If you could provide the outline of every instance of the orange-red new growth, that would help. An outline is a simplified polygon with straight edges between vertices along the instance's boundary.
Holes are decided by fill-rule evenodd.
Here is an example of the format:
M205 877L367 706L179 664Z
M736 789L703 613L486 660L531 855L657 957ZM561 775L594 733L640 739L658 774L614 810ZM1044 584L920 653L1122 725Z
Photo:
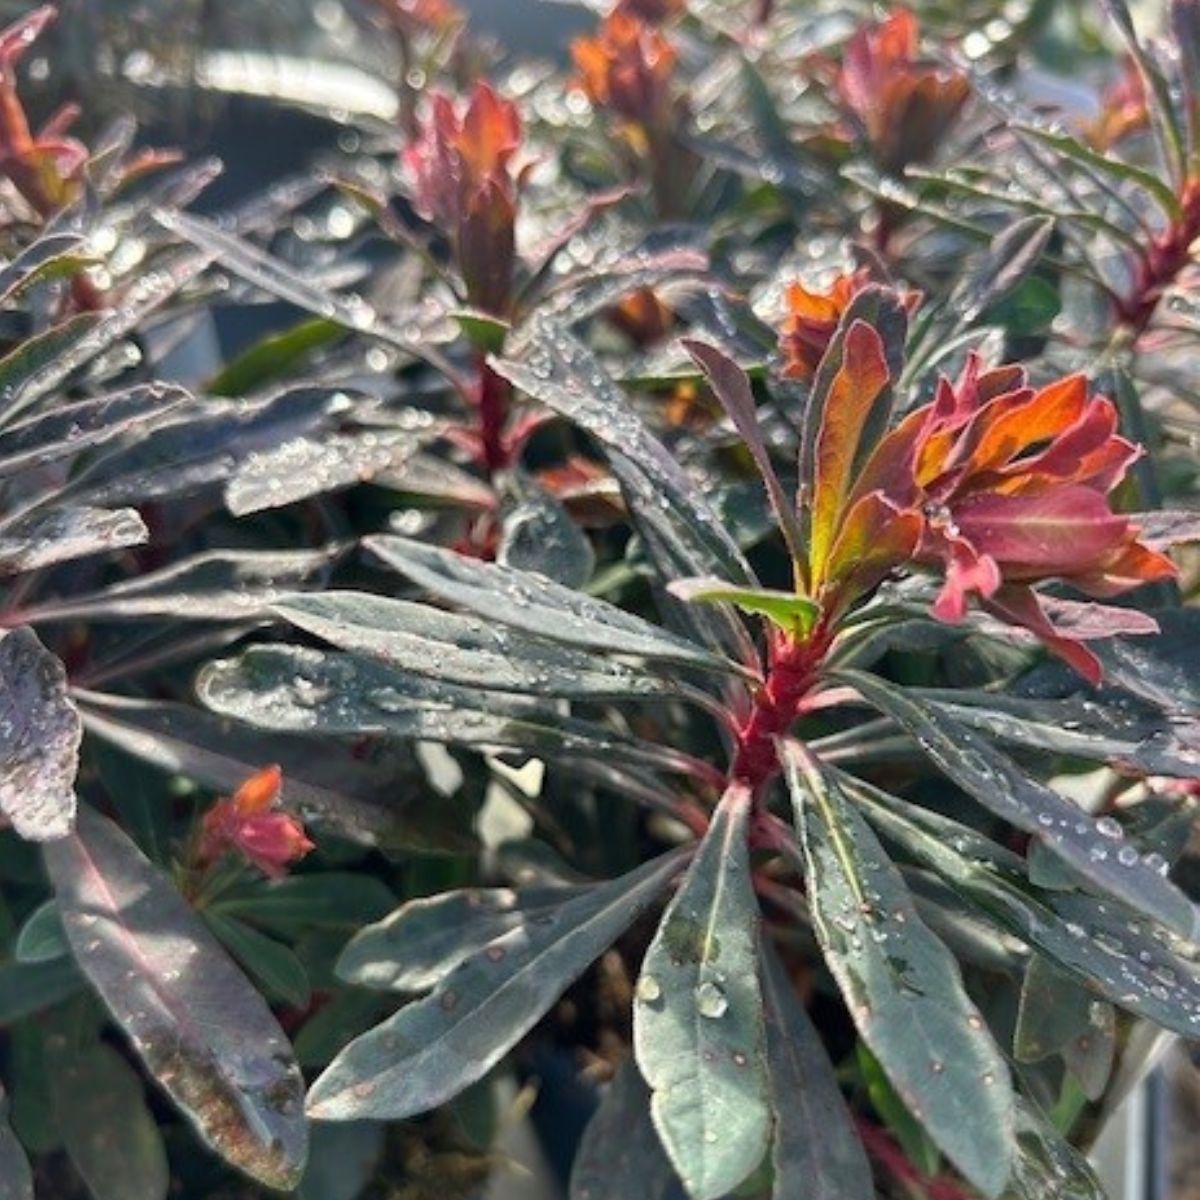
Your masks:
M987 369L972 355L956 385L943 378L933 401L912 413L879 442L868 459L845 506L849 526L855 523L854 505L885 501L892 509L921 516L920 538L912 554L916 562L944 570L944 582L932 611L943 621L961 620L973 595L1000 618L1027 628L1089 679L1099 679L1099 662L1073 635L1055 627L1032 588L1036 583L1060 579L1093 598L1113 597L1147 582L1174 578L1172 561L1139 541L1137 525L1111 508L1108 498L1142 450L1118 435L1116 407L1104 396L1089 396L1084 376L1071 376L1034 391L1019 366Z
M1142 76L1132 58L1127 58L1123 64L1122 75L1102 94L1100 114L1085 126L1084 130L1092 146L1104 153L1128 136L1149 126L1149 113Z
M375 6L385 20L405 37L411 37L423 32L436 34L444 32L463 21L463 16L458 7L449 0L374 0Z
M668 122L672 109L672 83L677 57L676 51L660 31L631 13L619 8L602 22L595 37L575 39L571 51L581 87L593 104L608 109L628 121L650 128L658 128Z
M44 220L65 206L79 194L88 151L82 143L66 136L66 131L80 113L74 105L61 108L36 135L32 132L17 90L16 66L30 46L57 14L55 7L47 5L33 11L0 32L0 175L8 179L26 202Z
M900 174L906 165L927 160L952 126L969 95L969 83L964 73L918 62L918 26L915 16L906 9L896 7L884 21L862 26L848 43L836 84L843 106L862 124L879 166L888 173Z
M651 24L662 24L683 14L686 10L686 0L619 0L614 10Z
M825 292L810 291L799 282L791 283L785 294L787 310L778 342L785 377L806 380L812 378L837 329L843 315L856 295L871 283L870 272L863 267L853 272L839 274ZM922 299L920 292L910 291L901 295L902 302L910 315L917 309Z
M289 864L302 858L315 848L298 819L277 809L283 782L281 768L270 766L258 772L241 785L232 797L222 799L204 816L200 852L201 862L211 862L228 851L237 851L271 878L281 878Z
M487 82L479 82L462 111L446 95L433 95L431 114L404 153L404 162L412 181L414 201L418 211L455 241L458 260L471 304L502 316L509 307L515 256L515 222L520 175L513 163L521 144L522 126L517 107L497 94Z

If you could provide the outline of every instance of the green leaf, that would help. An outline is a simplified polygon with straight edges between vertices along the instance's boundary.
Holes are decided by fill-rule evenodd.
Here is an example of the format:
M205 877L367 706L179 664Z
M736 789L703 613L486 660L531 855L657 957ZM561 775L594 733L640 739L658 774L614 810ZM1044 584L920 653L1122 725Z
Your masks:
M467 687L577 699L639 699L676 694L678 685L618 659L592 654L501 626L480 617L466 616L422 604L361 593L332 590L286 597L272 609L295 626L339 648L364 654L404 671Z
M806 596L793 593L757 588L739 588L715 579L698 578L673 581L669 586L670 592L690 603L732 603L744 611L763 616L789 635L801 636L811 629L821 612L820 605Z
M548 702L510 693L484 693L421 678L351 654L327 653L302 646L255 645L236 659L211 661L196 678L196 696L210 709L268 730L336 735L378 734L398 738L491 748L510 748L548 757L577 755L667 771L711 774L711 769L673 747L640 741L599 724L566 716Z
M315 352L335 342L345 335L342 327L335 322L322 318L312 318L301 321L289 329L267 335L228 362L209 383L207 389L211 394L232 397L243 396L291 372Z
M316 1125L312 1131L312 1150L308 1167L296 1193L297 1200L358 1200L375 1174L384 1151L385 1128L375 1122L350 1122L337 1124L324 1123Z
M527 572L536 572L571 589L582 589L591 578L594 566L594 553L586 534L576 525L560 502L523 473L515 472L509 477L509 489L517 503L504 515L496 560L500 565Z
M0 410L0 426L8 426L14 416L29 403L25 394L33 385L40 373L50 368L63 355L78 344L98 326L100 319L96 313L81 313L70 317L60 324L21 341L0 360L0 393L4 398L5 407Z
M8 1025L49 1008L77 992L85 983L72 958L64 958L33 964L25 964L17 962L0 964L0 1024Z
M1093 644L1104 668L1106 680L1169 712L1193 719L1200 710L1200 608L1159 610L1151 613L1160 626L1160 633L1145 636L1109 638Z
M457 322L462 333L470 342L474 348L486 354L497 354L502 353L505 341L511 330L511 324L485 311L473 309L456 309L447 314Z
M385 565L406 576L433 595L486 618L547 639L583 648L714 670L731 670L730 665L701 647L603 601L562 586L540 576L499 566L399 537L381 535L364 538L364 546Z
M717 1200L738 1186L760 1165L768 1148L771 1125L765 1059L765 1032L757 962L758 909L750 877L748 827L752 806L750 792L735 785L726 791L680 888L669 905L644 960L635 993L634 1044L636 1060L652 1092L651 1112L667 1153L694 1200Z
M261 985L269 999L281 1001L293 1008L304 1010L310 1002L312 989L304 966L290 948L222 911L207 908L202 915L207 926L249 975Z
M268 1186L293 1188L302 1173L308 1141L301 1105L304 1084L285 1037L260 995L233 965L184 900L114 824L84 808L75 835L45 846L44 855L74 955L147 1067L212 1146L225 1159Z
M0 576L23 573L100 553L142 544L149 539L149 531L137 511L130 508L116 510L90 507L36 508L0 530Z
M177 414L194 399L182 387L164 383L153 383L60 405L4 429L0 436L0 476L5 476L75 456L135 431L143 436Z
M293 936L319 929L349 932L357 930L366 922L378 920L395 906L395 898L390 888L380 879L364 874L325 870L318 873L293 874L276 881L259 881L233 892L225 892L211 905L211 909L286 936Z
M768 947L761 956L769 1073L775 1125L773 1159L775 1183L772 1200L874 1200L872 1172L820 1036L802 1005L778 955Z
M82 731L79 715L67 692L67 673L59 660L45 649L32 630L23 626L0 635L0 810L12 823L18 835L31 841L49 841L66 835L72 826L76 805L74 786Z
M1018 1142L1020 1149L1014 1164L1014 1171L1008 1195L1014 1200L1107 1200L1107 1195L1084 1155L1058 1134L1049 1120L1039 1115L1028 1102L1018 1097L1016 1110Z
M41 234L30 244L21 249L11 260L0 267L0 303L6 302L37 281L61 271L77 269L88 261L85 256L86 239L80 232L55 232Z
M962 323L972 323L986 310L1014 292L1028 277L1037 264L1054 228L1054 220L1045 217L1031 216L1016 220L998 233L987 248L968 262L947 303Z
M937 767L985 807L1021 830L1038 835L1054 853L1097 887L1190 938L1196 930L1195 906L1179 889L1134 850L1131 857L1120 843L1121 827L1093 819L1060 794L1025 774L1018 765L972 730L933 706L886 684L874 676L855 671L839 671L832 677L855 688L867 702L899 723L913 737Z
M650 1115L649 1093L632 1059L626 1059L618 1069L585 1130L572 1164L569 1194L571 1200L666 1200L677 1183L676 1175L664 1151Z
M21 929L14 947L13 956L17 962L28 964L48 962L64 958L71 953L62 924L57 905L54 900L48 900L36 909L25 922Z
M296 1037L295 1046L298 1061L306 1069L325 1068L349 1042L365 1033L384 1018L390 1006L390 1001L376 993L354 989L339 990L305 1022Z
M1156 926L1137 920L1122 906L1081 894L1035 890L1024 880L1022 859L952 820L905 803L863 782L842 776L842 782L869 814L872 821L919 862L940 874L954 890L971 901L984 915L1040 951L1116 1005L1187 1037L1196 1037L1200 1027L1200 970L1192 959L1193 952Z
M112 1047L98 1042L81 1050L62 1049L49 1055L49 1076L53 1101L65 1149L95 1200L166 1200L170 1183L167 1159L160 1130L146 1103L141 1079Z
M1034 1062L1059 1053L1086 1096L1093 1101L1100 1100L1110 1075L1115 1051L1115 1015L1112 1007L1051 964L1047 958L1034 954L1030 959L1024 978L1014 1038L1014 1053L1019 1061Z
M317 1120L400 1119L435 1108L483 1077L536 1023L564 991L656 898L679 869L679 855L671 854L649 862L630 874L596 887L551 912L506 933L457 965L426 998L413 1002L345 1048L311 1088L308 1114Z
M370 988L418 993L432 988L458 964L504 934L558 908L581 889L565 887L536 887L515 891L511 889L465 889L409 901L382 920L361 929L346 945L336 966L337 975L346 982Z
M20 1144L8 1124L8 1102L2 1086L0 1086L0 1200L34 1200L32 1172Z
M837 782L796 742L784 745L784 761L805 860L809 901L818 940L861 1036L879 1060L899 1095L938 1145L971 1182L988 1196L998 1196L1009 1178L1014 1151L1013 1098L1007 1067L979 1014L966 995L955 959L919 918L901 876Z

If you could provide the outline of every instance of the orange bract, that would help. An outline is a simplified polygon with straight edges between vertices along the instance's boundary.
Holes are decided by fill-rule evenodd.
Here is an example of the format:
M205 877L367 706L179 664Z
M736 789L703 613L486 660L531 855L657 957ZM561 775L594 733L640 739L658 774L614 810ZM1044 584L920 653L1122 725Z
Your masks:
M202 862L211 862L227 851L237 851L271 878L281 877L289 864L303 857L315 848L298 819L277 809L283 782L281 768L273 765L258 772L241 785L232 797L220 800L205 816L203 821L200 857Z
M603 21L595 38L576 38L571 47L572 57L579 74L579 84L593 104L609 109L627 120L649 126L659 125L669 112L671 105L671 87L677 56L670 42L651 25L628 12L619 9Z
M882 22L861 27L848 44L837 80L837 90L845 107L862 124L880 167L892 174L902 173L904 166L928 159L957 117L969 94L969 82L964 74L918 63L918 25L913 13L898 7Z

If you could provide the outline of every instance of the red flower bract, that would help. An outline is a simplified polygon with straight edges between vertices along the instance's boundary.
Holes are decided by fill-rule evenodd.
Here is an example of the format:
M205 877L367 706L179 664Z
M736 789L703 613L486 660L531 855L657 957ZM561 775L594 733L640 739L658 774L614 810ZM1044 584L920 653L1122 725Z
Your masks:
M905 165L928 160L957 117L970 91L965 74L918 63L918 25L913 13L898 7L882 22L861 27L848 44L836 86L846 109L862 123L879 165L890 174L901 174Z
M403 155L412 182L414 202L419 212L455 240L459 265L472 305L502 315L508 310L515 258L515 224L519 174L514 171L514 159L521 145L522 127L517 107L497 94L487 82L479 82L462 112L444 94L432 97L432 113Z
M1054 628L1031 585L1056 578L1095 598L1112 597L1146 582L1175 577L1172 561L1139 542L1136 524L1112 510L1107 497L1142 451L1117 434L1116 407L1104 396L1089 396L1084 376L1070 376L1034 392L1018 366L986 370L973 354L956 385L942 379L933 402L914 412L880 442L868 460L846 507L877 493L897 509L921 513L924 525L913 558L924 565L944 567L945 581L933 608L936 616L947 621L961 620L972 594L1000 617L1029 629L1089 678L1099 679L1098 661L1076 639Z
M315 848L298 819L277 809L283 781L279 766L270 766L257 773L240 786L232 797L220 800L205 816L203 822L200 855L201 862L211 862L227 851L237 851L271 878L281 878L289 864L303 857Z
M671 110L671 86L677 55L670 43L659 31L630 13L619 9L602 22L596 37L575 39L571 47L572 58L579 73L579 84L593 104L609 109L629 121L648 127L661 126L669 117Z

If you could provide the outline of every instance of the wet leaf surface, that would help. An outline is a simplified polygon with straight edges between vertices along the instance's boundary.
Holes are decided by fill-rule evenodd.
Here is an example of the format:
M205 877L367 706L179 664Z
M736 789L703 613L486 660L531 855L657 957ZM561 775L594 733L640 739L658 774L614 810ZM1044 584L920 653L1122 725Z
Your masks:
M45 859L74 955L148 1069L192 1121L200 1135L226 1160L269 1186L285 1189L298 1183L307 1151L307 1133L302 1110L303 1082L286 1038L260 995L234 965L177 892L114 824L86 809L81 811L76 834L45 846Z
M38 509L8 525L0 533L0 576L17 574L105 552L142 544L148 540L149 532L138 512L130 508L116 510L90 507Z
M429 990L463 960L511 930L520 927L562 905L582 889L567 887L513 888L452 890L433 897L410 900L384 919L361 928L347 944L337 961L337 975L346 982L368 988L417 993Z
M999 1196L1009 1177L1015 1152L1013 1097L1007 1066L981 1016L966 995L955 958L921 921L902 877L834 777L824 771L796 743L785 748L785 764L805 860L809 900L819 943L858 1029L912 1115L969 1180L988 1196Z
M775 1125L773 1151L774 1185L772 1200L873 1200L875 1193L871 1169L820 1035L802 1005L778 955L771 949L761 955L769 1072Z
M716 1200L740 1185L759 1166L768 1149L771 1125L763 1011L758 975L758 908L750 878L748 836L751 796L743 787L730 787L718 807L704 839L645 956L635 990L634 1047L637 1063L652 1092L651 1111L667 1153L694 1200Z
M677 853L653 860L625 876L600 885L506 933L461 962L423 999L413 1002L345 1048L311 1088L307 1108L316 1120L397 1120L436 1108L485 1075L537 1022L562 993L658 896L681 865Z
M75 785L82 729L77 709L68 697L66 673L60 661L46 650L31 629L17 628L2 635L0 645L0 810L9 818L18 834L30 840L45 841L63 837L71 828L76 806Z
M1096 820L1061 795L1024 773L1014 762L975 732L935 707L862 672L838 672L835 678L857 689L868 702L907 729L930 759L951 779L984 806L1018 828L1038 836L1050 850L1095 886L1189 938L1196 930L1196 907L1171 881L1132 847L1123 844L1123 830L1114 820Z

